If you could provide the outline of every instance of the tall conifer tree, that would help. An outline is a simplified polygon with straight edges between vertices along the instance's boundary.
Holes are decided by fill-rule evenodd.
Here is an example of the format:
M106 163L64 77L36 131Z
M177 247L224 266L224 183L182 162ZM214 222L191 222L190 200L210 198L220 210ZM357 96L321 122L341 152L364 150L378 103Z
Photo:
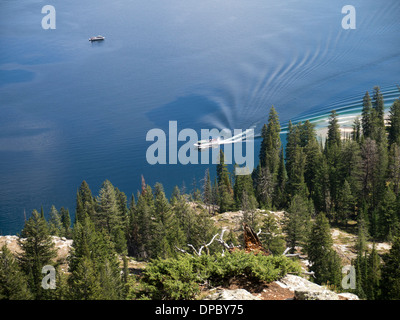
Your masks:
M364 138L368 138L372 136L371 135L373 131L373 112L371 99L368 91L367 91L363 98L362 119L361 119L363 135Z
M0 300L27 300L32 298L32 296L28 289L25 275L21 271L17 262L15 258L11 252L5 244L4 244L0 251Z
M391 145L395 142L399 147L400 145L400 100L396 99L392 105L389 111L389 120L388 133L389 145Z
M332 249L333 242L331 237L329 223L324 214L320 213L317 217L311 231L309 239L306 248L311 265L310 270L315 272L315 281L319 284L328 284L339 286L341 279L341 270L340 259L336 252Z
M53 264L53 260L56 256L55 246L50 236L47 223L36 210L33 210L31 217L27 220L21 233L21 237L18 241L22 251L18 258L21 267L27 276L30 290L33 294L35 299L42 299L45 295L44 289L40 286L43 278L42 269L44 266Z

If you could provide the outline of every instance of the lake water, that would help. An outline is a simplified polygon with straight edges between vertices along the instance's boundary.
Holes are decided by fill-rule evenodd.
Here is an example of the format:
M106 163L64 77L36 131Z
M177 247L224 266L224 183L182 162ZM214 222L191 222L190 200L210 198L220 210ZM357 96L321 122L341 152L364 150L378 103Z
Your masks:
M169 194L175 184L191 190L193 179L200 180L208 166L214 174L214 167L206 165L150 165L146 160L146 151L151 142L146 141L146 133L153 128L167 129L170 121L178 121L178 129L191 128L200 133L200 129L246 129L253 126L258 134L272 104L277 109L283 126L290 119L324 121L332 107L340 109L343 114L358 112L362 95L376 85L381 86L388 107L398 95L400 60L400 4L398 0L352 0L350 4L356 9L356 29L343 30L342 23L344 1L206 0L158 0L110 1L98 0L76 1L0 0L0 234L11 234L21 231L25 215L42 205L47 214L51 205L68 207L74 214L76 191L83 179L87 181L95 195L106 178L129 196L140 188L142 173L150 186L160 180ZM56 10L56 29L43 30L41 23L44 16L41 12L44 5L53 5ZM104 42L90 43L88 38L100 34L106 37Z

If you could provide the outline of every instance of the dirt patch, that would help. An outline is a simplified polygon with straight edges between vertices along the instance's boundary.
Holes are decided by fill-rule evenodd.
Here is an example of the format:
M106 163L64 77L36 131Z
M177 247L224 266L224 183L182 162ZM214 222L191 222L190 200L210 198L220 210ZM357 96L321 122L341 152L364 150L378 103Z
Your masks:
M276 283L274 282L273 282L265 286L261 293L255 294L257 296L263 300L290 300L294 299L294 293L288 289L283 288Z
M229 282L219 288L232 290L239 289L245 289L253 295L263 300L289 300L294 298L294 292L280 286L274 282L269 283L261 282L253 282L245 278L234 278L229 280Z

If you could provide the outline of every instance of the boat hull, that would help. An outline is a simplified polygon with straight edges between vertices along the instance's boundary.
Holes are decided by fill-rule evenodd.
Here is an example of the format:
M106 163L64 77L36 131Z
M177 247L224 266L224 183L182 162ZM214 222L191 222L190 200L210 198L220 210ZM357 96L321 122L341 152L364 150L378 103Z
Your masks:
M101 41L105 39L105 37L97 36L99 37L95 37L89 38L89 41L93 42L94 41Z

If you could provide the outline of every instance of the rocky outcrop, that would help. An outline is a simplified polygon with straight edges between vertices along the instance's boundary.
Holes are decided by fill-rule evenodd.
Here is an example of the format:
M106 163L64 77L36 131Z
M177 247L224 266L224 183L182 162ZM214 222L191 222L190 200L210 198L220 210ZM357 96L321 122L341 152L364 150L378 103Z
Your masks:
M246 290L242 288L223 288L219 287L210 290L207 295L202 299L207 300L360 300L355 294L347 293L336 293L324 287L311 282L304 278L293 275L287 275L279 280L265 285L261 288L247 286Z
M283 288L288 289L294 292L294 299L297 300L358 300L358 298L355 294L345 293L338 294L322 286L316 284L301 277L293 275L287 275L280 280L275 282Z
M261 300L261 298L257 297L246 290L244 289L226 289L218 288L214 290L216 291L212 293L211 293L204 298L202 299L205 300Z
M72 244L73 241L71 239L67 239L63 237L52 236L52 239L58 254L57 258L60 259L65 259L69 254ZM14 235L9 235L5 236L0 236L0 249L1 251L1 247L5 244L12 253L16 254L21 252L21 248L19 246L18 241L19 237ZM23 237L21 240L24 241Z
M357 295L350 293L339 293L338 295L341 300L359 300L359 297Z
M338 295L332 291L322 288L317 289L319 290L311 290L307 289L301 290L296 290L294 293L294 299L297 300L340 300Z

